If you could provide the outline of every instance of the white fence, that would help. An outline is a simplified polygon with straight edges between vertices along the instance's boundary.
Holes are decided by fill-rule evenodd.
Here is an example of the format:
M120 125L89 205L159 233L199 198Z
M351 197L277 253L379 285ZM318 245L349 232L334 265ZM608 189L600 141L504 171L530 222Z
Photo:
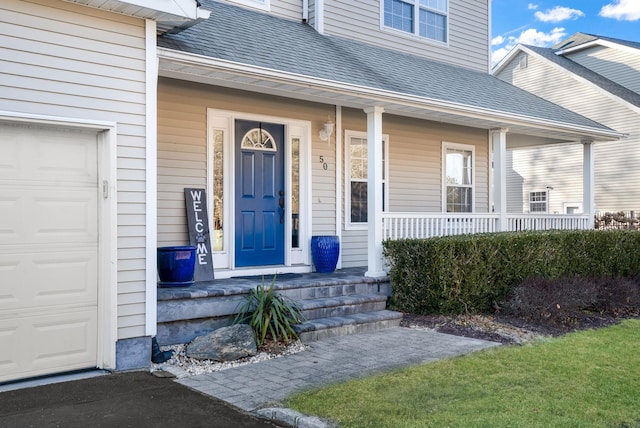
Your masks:
M569 230L586 229L590 228L589 217L584 215L544 214L507 214L508 231L531 231L554 230Z
M432 213L428 214L416 213L390 213L383 213L383 239L416 239L442 236L468 234L495 232L499 231L499 216L495 214ZM507 214L507 231L524 231L529 230L534 231L558 229L563 230L588 229L590 225L588 216L582 215L517 214Z

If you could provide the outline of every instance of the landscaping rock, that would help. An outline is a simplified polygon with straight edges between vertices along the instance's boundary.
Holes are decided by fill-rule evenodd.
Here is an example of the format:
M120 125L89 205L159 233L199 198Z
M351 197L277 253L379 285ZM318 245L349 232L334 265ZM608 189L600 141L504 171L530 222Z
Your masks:
M227 361L233 361L242 358L253 356L257 354L257 347L252 329L249 325L243 324L239 324L234 326L224 327L216 330L206 335L196 337L191 343L187 345L186 353L188 357L204 360Z

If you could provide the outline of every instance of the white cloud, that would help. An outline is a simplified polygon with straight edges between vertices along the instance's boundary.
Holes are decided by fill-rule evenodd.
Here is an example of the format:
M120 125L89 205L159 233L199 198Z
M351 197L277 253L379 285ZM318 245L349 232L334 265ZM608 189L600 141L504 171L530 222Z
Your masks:
M637 0L615 0L611 3L603 6L599 14L600 16L608 18L613 18L620 21L635 21L640 20L640 2Z
M521 33L516 42L529 45L547 47L555 44L562 40L567 34L565 28L557 27L546 33L537 31L536 29L528 29Z
M505 38L502 36L498 35L491 40L491 45L500 45L504 43L505 42Z
M502 43L493 43L500 38L506 44L492 52L492 63L495 65L512 49L518 44L532 45L535 46L548 47L558 43L567 36L566 28L561 27L557 27L546 33L538 31L532 28L522 31L518 37L510 36L505 39L503 36L496 36L492 41L492 45L496 46Z
M544 12L538 11L534 14L537 19L542 22L549 22L556 23L568 20L575 20L585 15L582 11L565 7L557 6L552 9L548 9Z
M529 3L528 6L528 10L536 10L539 6L537 4Z

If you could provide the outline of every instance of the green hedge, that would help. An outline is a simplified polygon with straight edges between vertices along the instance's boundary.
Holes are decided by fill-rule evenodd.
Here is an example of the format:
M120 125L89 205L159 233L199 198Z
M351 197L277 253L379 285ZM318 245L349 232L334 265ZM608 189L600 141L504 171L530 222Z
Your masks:
M491 310L493 302L503 301L511 289L530 277L562 278L576 275L593 276L631 276L640 274L640 233L633 231L560 231L504 233L455 236L428 239L384 241L384 253L391 267L389 275L393 286L392 308L405 312L417 314L442 313L483 312Z

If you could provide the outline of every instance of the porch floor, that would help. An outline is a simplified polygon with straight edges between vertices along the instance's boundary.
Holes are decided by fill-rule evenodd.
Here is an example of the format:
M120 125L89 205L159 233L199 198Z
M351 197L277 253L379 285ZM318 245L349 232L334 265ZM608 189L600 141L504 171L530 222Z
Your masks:
M192 285L187 287L179 287L157 288L157 301L166 301L179 299L224 296L239 294L244 294L264 281L265 285L270 285L273 280L273 275L255 275L196 282ZM338 285L357 283L366 283L373 284L390 282L388 277L373 278L365 277L366 267L354 267L337 270L331 273L320 273L316 272L304 273L285 273L275 275L276 282L275 289L280 290L295 289L303 287L312 287Z

